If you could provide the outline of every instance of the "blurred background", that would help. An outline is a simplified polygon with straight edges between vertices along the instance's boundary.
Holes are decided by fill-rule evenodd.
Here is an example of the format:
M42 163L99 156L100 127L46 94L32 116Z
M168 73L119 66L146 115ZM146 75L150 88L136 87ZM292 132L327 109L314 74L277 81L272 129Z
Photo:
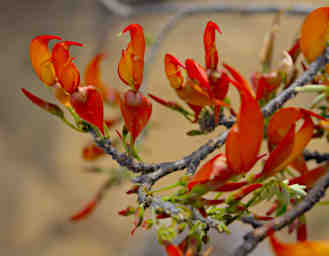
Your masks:
M74 40L86 44L83 48L72 48L72 55L77 57L76 62L82 73L85 66L97 52L106 52L108 57L102 65L102 77L109 85L117 88L124 89L116 73L116 66L122 49L127 46L128 36L116 36L129 23L138 23L142 25L147 36L153 39L174 13L145 13L129 18L121 17L118 13L124 14L124 10L114 4L117 12L110 11L101 1L91 0L2 0L0 4L0 23L1 29L0 52L1 83L0 106L0 152L2 169L0 173L0 224L2 231L0 235L0 255L50 256L95 255L164 255L163 249L157 244L155 234L151 231L138 230L134 236L128 235L132 226L133 218L120 217L117 212L135 201L135 197L124 195L130 184L113 188L91 217L77 224L69 222L70 216L82 208L93 196L107 176L101 174L97 175L83 171L89 165L81 160L81 149L90 139L90 135L81 135L68 128L56 119L38 109L23 97L20 88L24 87L38 95L53 102L55 101L33 72L29 57L29 44L32 38L41 34L53 34L60 35L66 40ZM270 29L273 14L249 15L214 13L195 15L184 19L173 29L163 42L151 67L148 79L148 90L156 95L172 100L176 100L175 93L170 87L163 71L163 55L168 52L182 60L188 57L192 57L203 64L203 54L202 36L205 25L211 19L221 26L224 35L217 37L217 46L223 59L247 76L250 72L258 70L258 52L262 45L264 34ZM179 159L219 132L207 137L186 137L185 132L192 129L190 124L180 116L154 104L152 118L154 126L146 140L142 157L147 162L155 162ZM303 16L283 16L275 52L275 62L281 55L283 50L289 47L300 27ZM316 208L309 218L311 228L310 239L329 239L328 219L328 208ZM268 4L306 4L313 7L328 5L328 1L273 1L268 0L238 1L206 1L182 0L165 2L190 4L199 3L221 3L246 5L251 3ZM232 237L214 236L212 243L217 248L216 255L225 255L235 247L248 227L235 225ZM138 7L161 1L125 0L118 3L133 4ZM290 104L308 105L310 101L310 96L301 95ZM269 252L265 243L251 255L265 255ZM101 165L117 167L109 157L101 161ZM324 150L326 145L313 143L310 147ZM113 117L117 111L107 108L106 116Z

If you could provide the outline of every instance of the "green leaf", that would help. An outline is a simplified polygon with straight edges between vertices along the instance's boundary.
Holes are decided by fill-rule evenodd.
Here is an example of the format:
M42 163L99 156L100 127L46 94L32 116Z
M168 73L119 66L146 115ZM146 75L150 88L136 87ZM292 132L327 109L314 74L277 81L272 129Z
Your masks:
M203 135L203 132L199 130L190 130L192 131L188 131L186 134L189 136L196 136Z

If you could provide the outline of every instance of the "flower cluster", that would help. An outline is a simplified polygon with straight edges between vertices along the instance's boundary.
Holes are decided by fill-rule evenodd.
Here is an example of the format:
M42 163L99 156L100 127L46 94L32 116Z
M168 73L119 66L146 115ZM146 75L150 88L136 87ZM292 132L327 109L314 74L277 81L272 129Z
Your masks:
M163 163L141 171L141 175L133 180L135 184L126 194L138 194L138 205L126 207L118 213L123 216L136 216L132 233L140 226L146 229L156 227L158 238L169 256L199 255L203 244L207 244L209 227L213 227L220 232L228 231L231 223L247 215L257 220L268 221L282 215L305 198L308 192L329 169L329 161L310 168L304 157L304 151L315 137L329 140L328 102L329 98L329 63L313 79L311 84L297 90L304 92L314 92L319 93L310 108L284 107L272 113L264 113L261 108L294 83L300 70L308 70L308 64L321 55L326 48L329 38L329 7L323 7L313 11L303 22L300 36L285 53L277 69L271 67L273 46L278 20L276 16L261 56L261 70L253 73L249 82L232 66L220 60L215 41L216 35L222 33L218 25L212 21L207 22L203 37L205 56L205 67L188 57L184 64L171 54L164 54L164 70L170 85L177 95L192 111L186 110L179 102L166 100L152 94L145 95L143 81L146 44L143 28L137 24L128 25L122 32L131 34L129 44L122 52L117 69L120 79L129 89L123 93L104 84L100 78L100 64L105 54L97 54L86 67L83 82L70 54L70 47L84 45L73 41L64 41L58 36L43 35L35 37L30 44L30 59L35 72L42 82L51 89L55 97L72 116L74 124L66 118L61 107L43 100L24 89L23 93L37 106L58 117L75 130L92 133L96 140L83 147L82 155L85 160L92 161L108 154L127 168L135 163L140 167L144 164L137 153L136 142L149 122L152 112L152 105L148 97L160 104L181 114L193 124L211 116L215 127L221 124L222 118L229 114L234 123L227 133L224 152L218 152L201 166L197 168L203 157L191 162L196 165L195 172L185 174L173 185L152 191L152 185L162 177L176 170L188 167L170 167L172 163ZM306 216L299 216L294 222L289 224L289 232L296 232L298 242L294 244L285 244L276 239L271 230L268 234L274 251L278 256L291 255L328 255L329 249L328 242L307 241ZM112 185L121 183L131 177L127 170L113 168L109 178L86 207L71 217L71 221L78 221L90 215ZM110 138L110 129L124 120L122 132L115 130L127 154L117 153L118 141ZM120 106L121 116L104 119L104 103L114 106ZM237 90L241 99L238 111L232 105L227 93L231 88ZM256 213L252 207L264 201L270 202L270 207ZM178 247L172 242L182 233L187 234ZM168 191L173 188L177 190L162 197L154 197L158 192ZM205 130L200 128L187 134L204 135ZM50 40L59 40L50 51L48 46ZM268 150L262 150L261 145L266 140ZM207 249L202 255L210 255L211 250ZM145 210L152 207L151 217ZM258 172L254 166L261 160ZM100 167L91 171L103 171ZM163 218L171 221L162 222ZM161 167L167 168L165 173Z

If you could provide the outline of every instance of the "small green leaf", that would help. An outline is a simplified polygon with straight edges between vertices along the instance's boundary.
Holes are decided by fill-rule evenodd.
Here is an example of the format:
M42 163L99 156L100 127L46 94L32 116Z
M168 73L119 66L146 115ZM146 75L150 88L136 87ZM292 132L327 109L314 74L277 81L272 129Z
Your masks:
M203 132L199 130L190 130L192 131L188 131L186 134L189 136L196 136L203 135Z

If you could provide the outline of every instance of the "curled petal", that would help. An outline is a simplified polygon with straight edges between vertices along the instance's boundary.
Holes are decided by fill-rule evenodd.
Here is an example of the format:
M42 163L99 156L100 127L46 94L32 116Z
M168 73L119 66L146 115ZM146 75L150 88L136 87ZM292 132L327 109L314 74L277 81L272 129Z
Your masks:
M77 42L71 41L63 41L55 44L52 50L52 56L51 56L54 67L55 68L56 76L59 77L63 71L66 65L70 62L72 58L70 56L69 50L72 45L81 47L84 45L82 44Z
M36 73L42 82L49 86L55 85L56 81L56 77L54 68L50 60L51 58L51 54L49 50L48 45L49 41L54 39L61 40L61 38L57 36L47 35L36 36L31 42L30 47L30 57L33 68Z
M237 118L237 122L231 129L226 141L226 153L228 165L236 174L248 172L259 158L258 157L259 150L263 139L264 131L264 121L262 113L257 101L256 101L251 92L250 86L248 84L237 71L225 64L225 68L231 73L235 80L232 80L233 85L237 88L240 94L241 101L240 108L240 112ZM243 148L239 145L245 145Z
M294 143L295 137L295 124L292 124L290 128L286 135L276 147L274 148L269 157L265 163L262 173L267 177L274 175L279 171L280 171L285 164L283 165L287 159L288 159L291 154L293 150Z
M123 96L120 103L120 107L123 118L126 126L132 137L133 144L140 133L145 127L149 120L152 112L152 105L146 97L142 93L129 90Z
M206 67L213 70L217 68L218 62L218 53L216 48L215 39L215 33L216 31L221 34L221 31L217 24L211 21L209 21L206 26L204 33L203 39L205 51L205 59Z
M298 131L296 134L295 138L293 151L290 157L291 161L301 154L302 153L304 149L312 138L314 129L314 125L312 120L310 116L309 115L305 115L307 116L304 116L304 120L305 120L302 126Z
M182 67L185 68L183 64L175 57L169 54L166 54L165 57L165 71L168 79L172 88L176 89L180 89L183 85L184 81L184 77L183 76L180 68Z
M59 76L58 74L58 79L63 89L69 94L71 94L75 92L80 83L80 73L71 59L64 67L61 72Z
M130 32L131 40L126 49L122 51L122 55L118 67L118 74L122 81L136 90L138 90L142 82L143 77L144 65L145 41L144 34L143 30L141 26L137 24L131 24L125 28L122 32L124 33L128 31Z
M214 96L208 79L208 76L205 70L197 63L192 59L187 59L185 63L187 72L190 79L197 81L201 88L202 88L207 91L210 97Z
M89 123L99 128L102 134L104 134L104 127L103 102L102 97L95 87L91 86L84 87L78 87L78 90L72 94L71 101L72 106L80 117Z
M310 62L314 61L318 56L320 56L326 47L326 44L329 38L329 7L322 7L316 9L309 14L305 19L301 30L300 47L303 54L306 59Z
M176 89L176 94L184 101L189 104L195 105L198 106L202 106L213 105L213 101L210 98L206 91L201 88L198 84L191 80L187 80L185 84L181 89L177 90Z
M218 154L202 166L192 177L188 184L189 192L195 185L202 185L206 190L215 190L219 188L233 175L232 171L228 168L224 154Z

